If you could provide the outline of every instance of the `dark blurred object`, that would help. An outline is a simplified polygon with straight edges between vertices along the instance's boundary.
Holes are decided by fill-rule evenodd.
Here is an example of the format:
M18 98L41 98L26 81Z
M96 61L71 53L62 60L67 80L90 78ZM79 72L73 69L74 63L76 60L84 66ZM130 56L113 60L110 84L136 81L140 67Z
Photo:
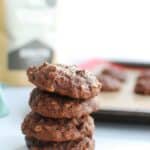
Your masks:
M136 112L119 111L121 112L115 111L108 111L102 110L98 112L93 114L92 116L93 116L96 122L110 122L125 123L133 123L133 124L135 123L138 124L136 123L141 124L150 124L150 113L138 112L134 111Z
M9 60L8 65L11 70L15 69L20 70L26 69L31 66L35 65L39 65L45 61L51 63L54 61L54 50L49 46L42 42L38 40L34 40L27 43L21 47L18 48L13 50L9 53L8 60Z
M112 63L113 63L126 66L128 67L141 68L150 68L150 62L146 62L142 61L144 62L129 61L112 61Z

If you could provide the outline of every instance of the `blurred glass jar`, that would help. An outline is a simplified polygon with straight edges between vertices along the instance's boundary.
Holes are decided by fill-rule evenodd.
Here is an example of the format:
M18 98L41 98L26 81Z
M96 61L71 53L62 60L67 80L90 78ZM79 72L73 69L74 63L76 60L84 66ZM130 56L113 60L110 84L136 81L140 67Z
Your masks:
M0 15L1 24L0 27L0 53L2 54L0 57L0 68L1 80L5 83L16 85L26 85L28 82L26 76L26 70L29 66L33 65L37 65L45 61L52 63L54 62L54 58L55 52L53 48L55 42L56 22L56 0L2 0L0 3L0 9L2 13Z

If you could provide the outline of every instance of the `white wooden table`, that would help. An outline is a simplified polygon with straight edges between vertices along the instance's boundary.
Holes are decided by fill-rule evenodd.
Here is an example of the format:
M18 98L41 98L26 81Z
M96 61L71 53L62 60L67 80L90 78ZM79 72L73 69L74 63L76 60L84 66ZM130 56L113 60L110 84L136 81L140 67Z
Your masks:
M5 101L8 106L10 110L10 115L4 118L0 118L0 150L27 150L25 146L24 139L24 137L21 132L20 127L22 121L24 117L30 110L28 105L28 101L29 95L31 89L27 88L7 88L4 90L5 96ZM95 136L96 142L96 150L141 150L141 149L145 150L149 150L150 148L150 127L146 126L132 125L112 124L108 123L97 123Z

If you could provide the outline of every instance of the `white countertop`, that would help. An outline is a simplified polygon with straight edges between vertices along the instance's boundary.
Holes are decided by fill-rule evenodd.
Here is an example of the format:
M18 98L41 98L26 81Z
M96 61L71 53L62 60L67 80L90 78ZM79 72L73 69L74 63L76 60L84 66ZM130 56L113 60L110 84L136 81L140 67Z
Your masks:
M137 125L125 125L121 124L103 123L97 123L96 128L95 136L96 142L96 150L135 150L133 149L139 150L143 149L144 150L149 150L150 148L150 127L142 125L143 126ZM7 88L4 90L5 94L5 101L8 106L10 110L10 115L4 118L0 118L0 150L27 150L25 146L24 139L24 137L21 132L20 127L22 121L24 117L29 111L28 100L30 89L28 88Z

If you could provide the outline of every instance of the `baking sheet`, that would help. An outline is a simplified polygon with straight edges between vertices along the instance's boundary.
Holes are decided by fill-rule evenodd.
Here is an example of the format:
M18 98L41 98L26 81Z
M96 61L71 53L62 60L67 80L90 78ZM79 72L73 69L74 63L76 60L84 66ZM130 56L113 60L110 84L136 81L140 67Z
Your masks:
M138 72L132 71L128 71L128 78L126 82L124 83L123 84L122 88L120 92L102 92L99 96L100 101L101 109L107 110L124 111L143 112L149 112L150 114L150 96L140 95L134 93L134 89Z
M139 75L140 71L139 69L144 69L140 67L137 70L137 66L135 70L135 68L129 66L124 68L126 68L127 75L127 79L125 83L124 82L122 88L120 91L116 92L101 92L98 97L101 108L100 111L94 114L95 118L97 119L109 121L127 121L142 122L146 122L150 123L150 96L142 95L141 95L134 93L134 89L136 82L137 76ZM100 59L92 59L79 65L80 67L91 71L95 74L96 74L102 70L106 67L111 64L112 65L111 63ZM118 66L121 67L125 67L123 66Z
M134 121L136 119L141 118L145 119L148 117L149 121L150 113L150 96L140 95L134 93L134 89L136 81L136 79L139 73L139 71L132 70L128 70L127 73L127 77L128 75L127 81L124 83L123 84L122 89L118 92L103 92L99 94L98 98L100 103L101 109L96 115L98 118L98 115L104 116L108 118L109 119L114 120L110 117L117 116L119 117L117 119L116 117L113 119L122 120L120 119L125 119L121 117L126 117L126 118L126 120ZM140 119L139 121L141 121ZM132 118L129 118L130 117Z

